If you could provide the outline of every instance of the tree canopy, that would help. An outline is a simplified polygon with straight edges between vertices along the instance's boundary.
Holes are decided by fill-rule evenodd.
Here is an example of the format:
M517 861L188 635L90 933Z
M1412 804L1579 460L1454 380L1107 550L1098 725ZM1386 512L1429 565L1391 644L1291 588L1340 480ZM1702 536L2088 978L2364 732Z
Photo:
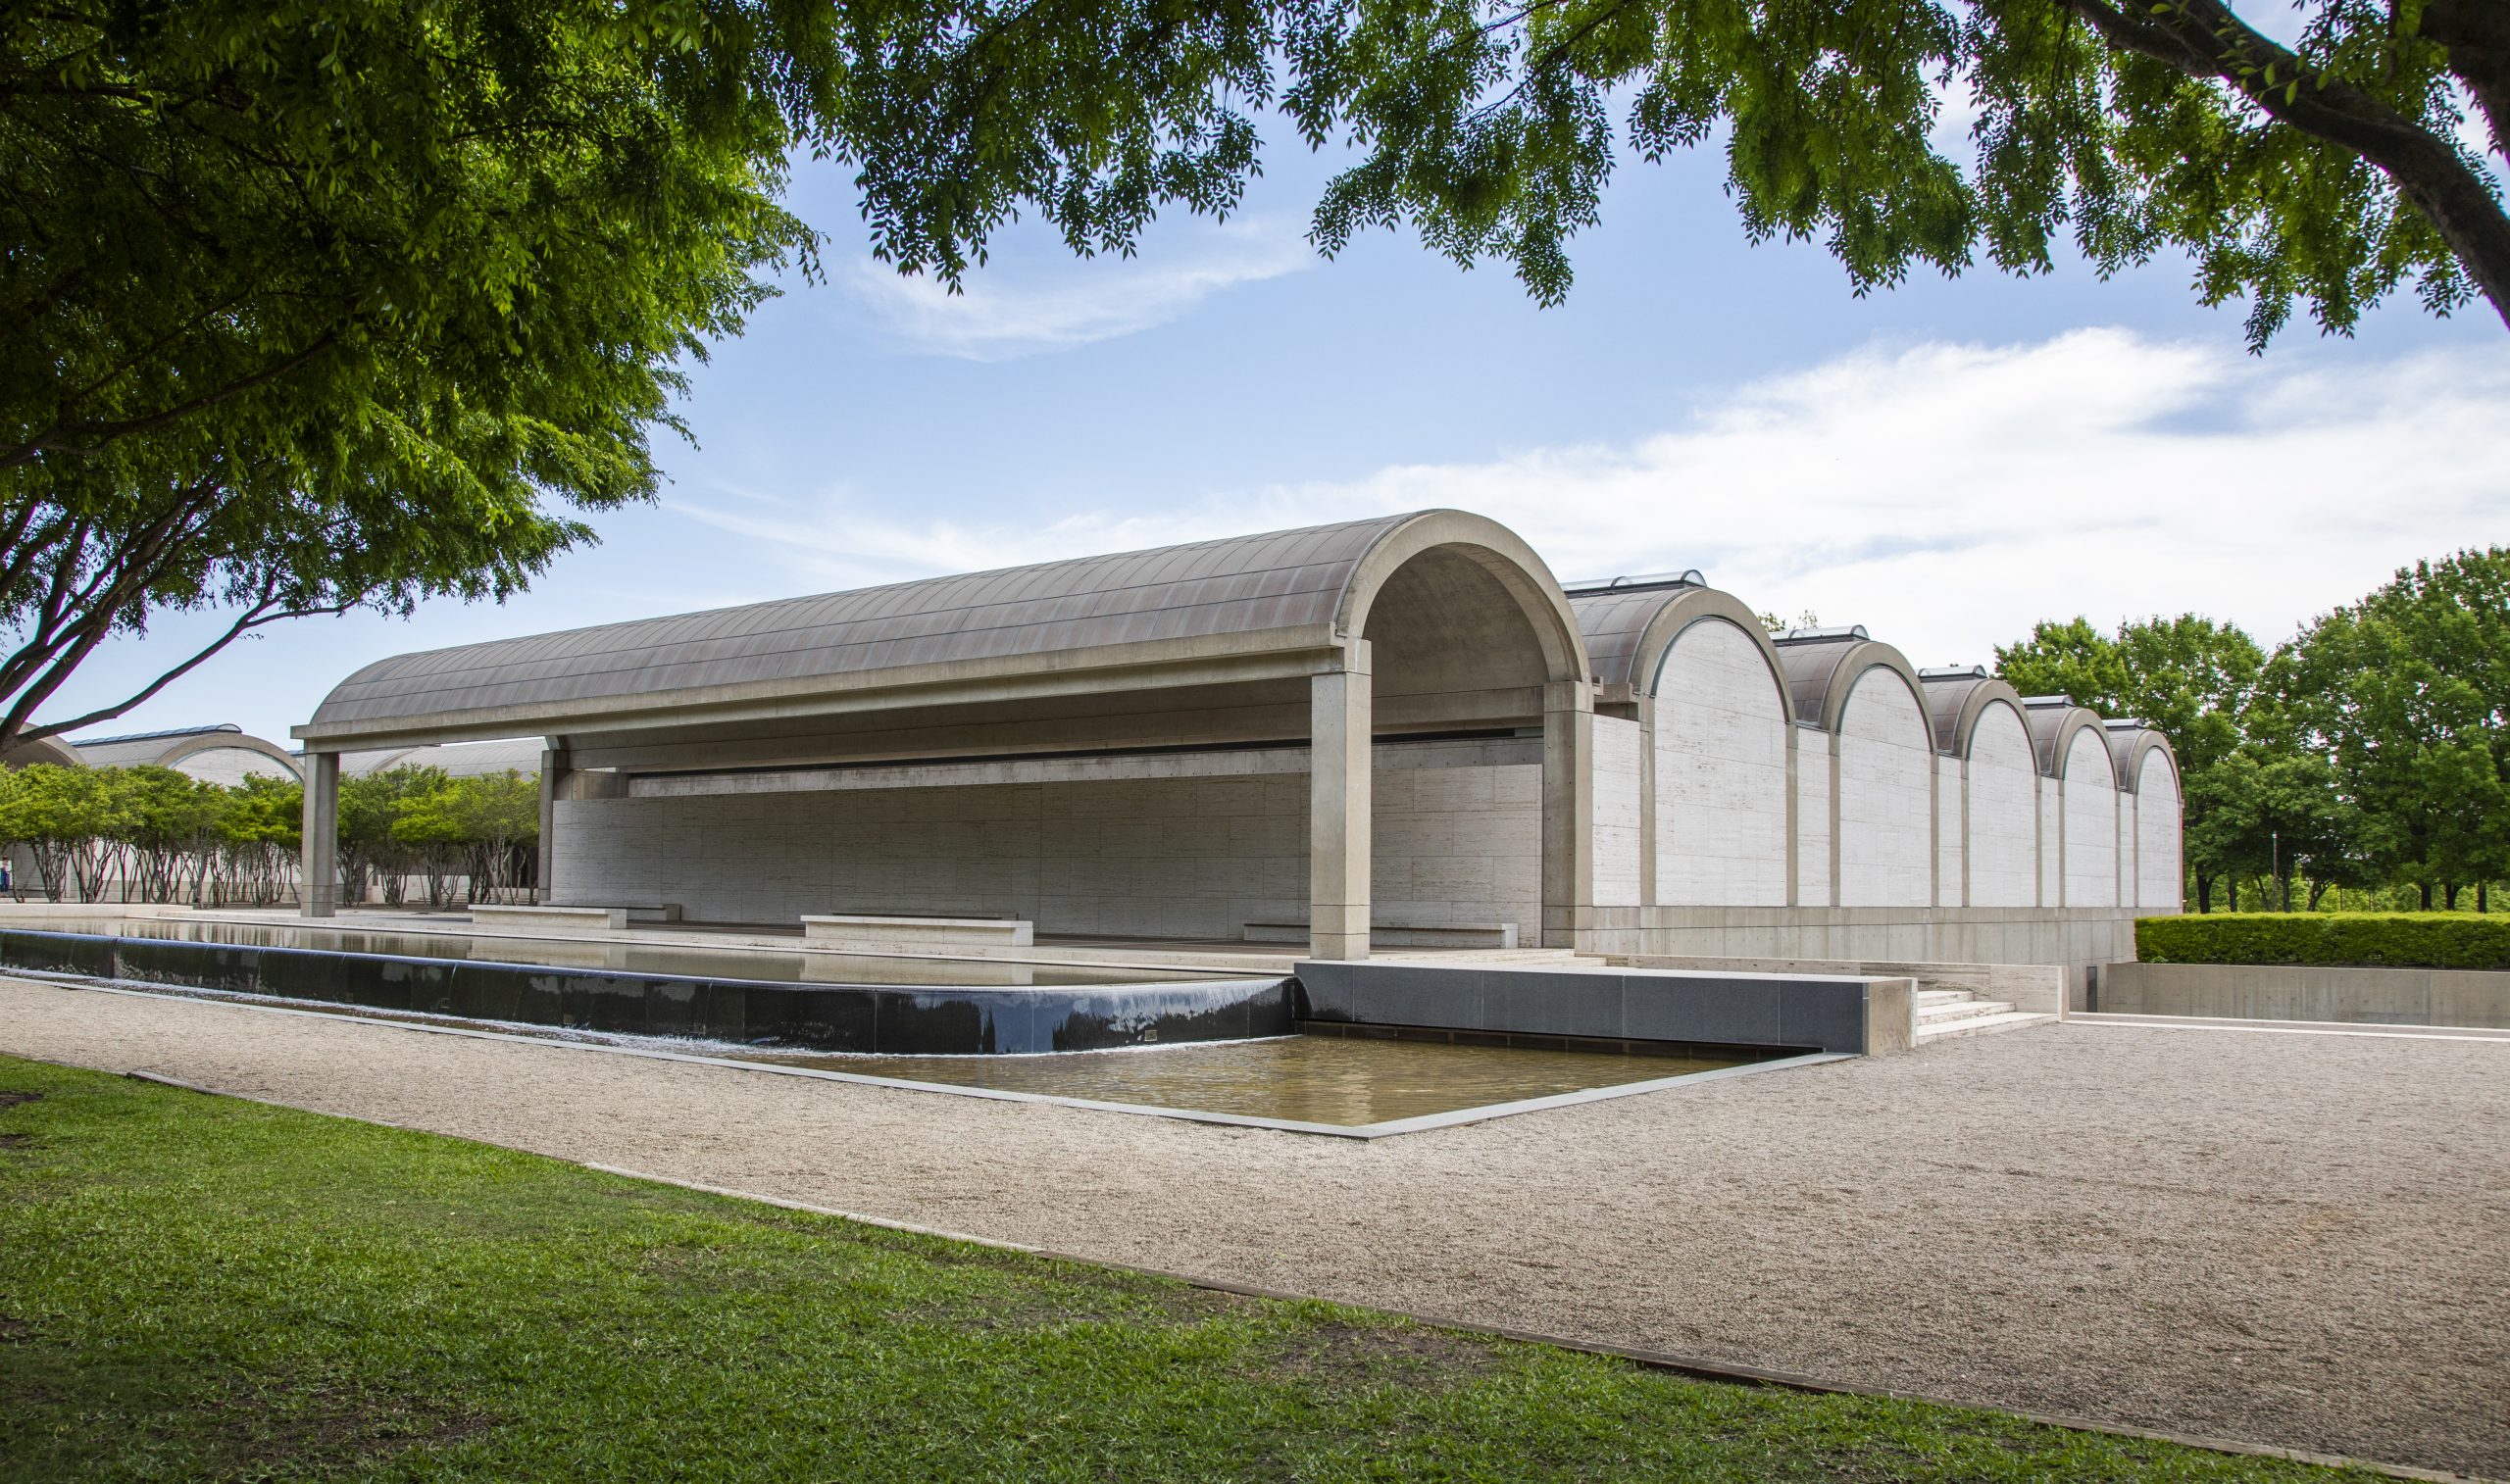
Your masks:
M1458 263L1501 258L1547 303L1570 288L1569 237L1599 219L1603 187L1627 153L1651 161L1715 141L1725 150L1731 193L1750 238L1821 239L1861 292L1899 281L1914 265L2041 273L2067 239L2104 275L2176 247L2191 254L2206 304L2246 297L2251 345L2263 346L2300 305L2335 331L2407 284L2436 313L2482 298L2510 322L2510 225L2491 166L2461 134L2471 126L2496 157L2510 144L2510 26L2497 0L2297 0L2298 34L2282 44L2226 0L1751 0L1738 4L1674 0L1236 0L1191 8L1155 0L974 0L915 14L849 4L838 147L858 151L875 241L897 262L956 273L1009 211L1033 201L1078 249L1122 247L1160 200L1225 205L1256 159L1259 113L1278 107L1313 146L1346 139L1361 157L1333 178L1315 214L1314 240L1333 252L1363 229L1407 223ZM1944 127L1974 109L1966 140Z
M2510 551L2491 548L2415 565L2358 603L2331 611L2268 655L2237 627L2191 616L2125 623L2105 634L2083 619L2036 624L2030 639L1996 650L1999 673L2027 693L2062 693L2109 714L2146 718L2172 737L2179 754L2185 810L2184 848L2200 908L2209 906L2214 882L2244 875L2280 877L2286 902L2293 877L2305 878L2311 905L2327 887L2402 882L2453 901L2460 887L2510 878Z
M281 0L277 5L69 0L0 10L0 618L16 643L0 660L0 742L73 729L128 708L239 634L284 618L362 605L406 613L420 597L505 597L590 531L565 509L599 510L652 491L651 429L673 427L682 367L769 293L766 272L810 259L817 238L776 201L795 117L808 112L824 25L806 5ZM100 643L168 610L219 610L232 625L127 702L29 728L29 719Z
M654 431L684 432L674 407L688 363L740 326L785 270L813 273L821 237L779 204L789 160L814 153L852 169L875 252L955 285L1011 217L1031 211L1080 253L1129 252L1161 209L1228 214L1260 165L1259 124L1279 116L1306 146L1356 152L1317 203L1310 235L1329 254L1370 228L1407 224L1458 263L1503 259L1544 303L1571 288L1570 237L1599 218L1604 186L1624 159L1718 144L1747 236L1822 239L1861 293L1926 265L2040 273L2069 237L2101 273L2184 248L2206 303L2245 297L2256 346L2302 306L2331 330L2406 286L2437 313L2484 299L2510 321L2510 229L2490 163L2510 118L2510 26L2498 0L2304 0L2288 46L2216 0L61 0L0 9L0 747L119 716L244 633L293 616L509 595L592 533L580 517L652 494ZM133 694L78 716L35 718L98 645L171 611L218 612L224 625Z

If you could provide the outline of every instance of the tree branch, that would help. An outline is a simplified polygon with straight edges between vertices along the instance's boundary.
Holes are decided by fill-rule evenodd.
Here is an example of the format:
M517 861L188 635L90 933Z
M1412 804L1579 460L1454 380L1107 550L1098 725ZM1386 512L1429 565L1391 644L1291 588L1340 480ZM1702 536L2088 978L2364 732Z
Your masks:
M2130 17L2107 0L2058 0L2092 25L2112 49L2149 57L2202 80L2225 83L2269 117L2306 134L2348 148L2388 176L2400 192L2435 227L2506 325L2510 325L2510 219L2485 178L2469 167L2452 142L2353 84L2309 66L2293 53L2251 28L2219 0L2172 0L2147 16Z
M33 727L21 726L14 732L0 730L0 751L25 742L48 738L119 717L146 701L223 650L246 632L273 623L303 617L341 615L356 606L354 601L317 607L296 609L270 607L276 599L265 597L208 645L122 702L75 717Z
M291 373L332 347L341 336L341 327L333 326L303 349L255 373L176 405L139 418L109 422L57 423L22 444L0 450L0 470L23 466L48 451L87 455L101 451L102 446L118 438L163 426L224 403ZM66 441L75 436L83 441L75 444Z

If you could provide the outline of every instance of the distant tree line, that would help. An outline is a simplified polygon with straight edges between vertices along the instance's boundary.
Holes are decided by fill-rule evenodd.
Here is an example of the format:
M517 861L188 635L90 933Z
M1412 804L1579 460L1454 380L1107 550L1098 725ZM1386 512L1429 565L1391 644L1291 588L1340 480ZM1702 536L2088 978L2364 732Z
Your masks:
M2185 799L2185 857L2195 910L2489 909L2489 885L2510 879L2510 550L2488 547L2416 565L2358 602L2324 615L2270 653L2238 627L2190 615L2122 624L2105 634L2083 618L2036 624L2029 640L1996 650L1998 673L2026 694L2061 694L2112 716L2140 717L2168 733L2178 751Z
M36 874L32 882L12 877L13 893L23 897L31 886L57 902L124 901L267 905L294 896L301 815L301 787L292 779L252 776L235 785L216 785L159 766L90 768L36 765L0 775L0 840L23 848Z
M457 898L473 903L528 900L537 882L539 792L537 775L511 770L480 776L451 776L440 767L412 766L341 780L339 863L344 902L363 902L376 893L388 905L403 905L413 882L421 885L427 905L448 908Z
M202 905L270 905L296 897L303 799L298 781L258 775L230 785L208 782L160 766L89 768L35 765L0 775L0 846L23 848L35 879L12 881L17 896L35 890L57 902L126 901ZM436 767L408 767L342 780L340 858L344 900L404 904L415 888L429 906L527 899L536 884L538 806L537 776L512 771L457 778Z

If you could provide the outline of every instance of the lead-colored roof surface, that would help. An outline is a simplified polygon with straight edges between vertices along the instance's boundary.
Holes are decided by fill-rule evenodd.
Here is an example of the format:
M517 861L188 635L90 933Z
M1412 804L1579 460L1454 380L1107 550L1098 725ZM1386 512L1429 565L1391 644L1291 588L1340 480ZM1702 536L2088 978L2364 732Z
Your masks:
M1569 603L1586 644L1591 671L1597 683L1607 685L1634 683L1633 668L1637 660L1637 648L1649 623L1668 603L1694 589L1651 590L1629 592L1604 592L1570 596Z
M1796 720L1818 726L1825 723L1827 699L1839 668L1872 641L1860 639L1841 638L1782 645L1778 651L1782 672Z
M68 744L87 767L95 768L154 765L176 751L203 742L285 757L285 749L259 737L248 736L230 722L213 725L104 737L91 740L72 740Z
M1011 657L1330 623L1354 569L1376 541L1414 517L1407 515L901 583L410 654L370 665L335 687L313 717L316 727L383 722L492 709L546 706L878 671L902 667Z

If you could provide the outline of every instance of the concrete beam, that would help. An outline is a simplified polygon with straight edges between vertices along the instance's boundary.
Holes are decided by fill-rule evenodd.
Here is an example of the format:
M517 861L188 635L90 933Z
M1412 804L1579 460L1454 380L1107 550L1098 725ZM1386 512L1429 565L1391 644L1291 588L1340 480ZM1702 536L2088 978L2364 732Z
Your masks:
M1268 678L1303 678L1342 663L1333 631L1325 624L1297 628L937 664L767 683L672 691L648 700L632 697L448 711L415 724L405 719L371 724L301 725L290 730L310 747L369 749L542 734L683 727L698 721L727 725L793 717L1201 685L1237 685Z

